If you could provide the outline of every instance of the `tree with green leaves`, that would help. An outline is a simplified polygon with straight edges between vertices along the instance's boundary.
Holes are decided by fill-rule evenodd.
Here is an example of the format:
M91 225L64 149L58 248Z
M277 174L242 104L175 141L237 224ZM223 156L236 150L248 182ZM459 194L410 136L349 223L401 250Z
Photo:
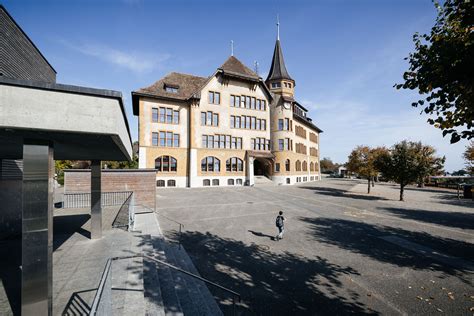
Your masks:
M385 178L400 184L400 201L404 201L404 189L406 185L418 182L431 174L440 172L443 168L445 158L434 157L435 151L431 146L424 145L420 142L410 142L405 140L396 144L388 151L378 156L375 164Z
M423 108L421 113L429 115L428 122L441 130L443 135L451 135L450 143L457 143L461 138L470 139L474 138L474 64L473 60L474 52L474 0L446 0L442 6L436 1L434 2L438 12L436 21L429 34L414 34L413 39L416 49L406 58L409 62L409 69L403 75L404 83L394 85L398 89L406 89L417 90L423 97L411 106Z
M474 175L474 141L471 141L469 145L467 146L465 151L463 154L463 156L466 162L466 167L467 171L470 175Z
M324 158L320 160L320 164L321 172L324 173L331 173L336 171L338 167L338 165L333 162L330 158L324 157L326 158Z
M387 150L382 147L372 149L367 146L357 146L351 153L348 158L348 161L346 165L348 171L356 173L361 176L367 178L368 182L368 186L367 193L370 194L371 180L374 184L374 178L378 176L379 171L375 163L380 155L386 154Z

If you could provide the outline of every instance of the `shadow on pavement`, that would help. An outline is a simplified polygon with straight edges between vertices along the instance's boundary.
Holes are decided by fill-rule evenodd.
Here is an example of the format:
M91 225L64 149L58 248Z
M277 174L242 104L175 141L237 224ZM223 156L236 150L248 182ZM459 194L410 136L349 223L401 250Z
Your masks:
M388 199L378 196L363 195L353 194L349 193L347 190L343 189L330 188L326 187L306 186L300 186L299 188L303 189L312 190L316 194L326 195L338 197L355 199L362 200L386 200Z
M429 211L417 209L408 209L392 207L378 207L378 209L389 212L399 217L406 219L410 219L418 221L451 227L465 229L474 229L474 213L452 212L433 211Z
M53 252L57 249L75 233L78 233L89 239L90 239L90 232L81 227L90 219L90 214L74 214L70 215L55 215L53 218L53 235L54 233L53 242Z
M275 253L256 244L248 245L240 241L228 238L224 238L208 233L204 234L199 232L184 232L181 237L182 243L202 276L211 280L221 285L241 293L242 301L238 308L238 315L304 315L327 314L378 314L360 301L359 293L345 290L342 280L347 280L352 275L358 275L357 271L350 267L333 264L322 258L310 259L287 252L281 253ZM232 306L229 295L215 288L209 288L217 299L224 314L228 315L232 313ZM168 237L178 239L178 233L171 231ZM345 298L340 294L342 290L350 294Z
M267 237L271 240L275 240L275 236L271 236L263 233L261 232L257 232L250 230L247 231L258 237Z
M447 274L457 276L464 282L470 284L473 280L469 278L470 272L466 270L452 267L423 256L421 254L387 242L378 237L394 236L434 249L438 252L469 260L474 260L474 245L470 243L452 239L437 237L425 232L416 232L384 226L375 225L347 220L330 218L314 218L302 217L299 219L310 224L311 234L316 241L337 246L342 249L344 249L367 256L378 261L392 264L397 266L420 270L424 269L443 272Z

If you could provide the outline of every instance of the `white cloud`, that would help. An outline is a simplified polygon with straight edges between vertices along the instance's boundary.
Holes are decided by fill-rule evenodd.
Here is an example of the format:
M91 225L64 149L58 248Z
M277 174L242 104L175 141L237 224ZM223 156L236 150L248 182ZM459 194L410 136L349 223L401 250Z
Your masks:
M63 44L68 47L85 55L95 57L109 63L129 70L133 72L140 73L149 72L161 66L170 58L170 54L150 54L141 52L129 51L124 51L101 44L92 43L74 44L68 42L62 41Z

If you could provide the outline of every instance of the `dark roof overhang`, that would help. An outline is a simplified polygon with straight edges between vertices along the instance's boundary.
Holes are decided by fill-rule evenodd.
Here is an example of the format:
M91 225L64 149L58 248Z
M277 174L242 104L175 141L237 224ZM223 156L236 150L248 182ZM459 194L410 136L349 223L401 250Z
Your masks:
M293 112L293 118L306 126L318 132L318 133L322 133L323 131L315 125L312 123L311 119L301 116Z
M139 114L139 98L141 97L145 97L160 100L172 101L185 102L190 99L194 99L197 98L194 94L191 98L174 97L176 98L165 96L159 96L154 94L150 94L139 92L134 91L131 93L132 97L132 101L133 115L138 116Z

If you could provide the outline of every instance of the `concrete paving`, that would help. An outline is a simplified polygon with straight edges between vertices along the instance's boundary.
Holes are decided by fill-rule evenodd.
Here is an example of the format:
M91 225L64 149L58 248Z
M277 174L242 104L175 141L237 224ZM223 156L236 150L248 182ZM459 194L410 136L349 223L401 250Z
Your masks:
M242 302L239 306L239 312L244 315L317 314L424 314L471 315L474 304L473 274L474 250L474 202L466 200L457 200L455 191L409 187L406 191L406 202L399 202L397 187L390 184L376 185L371 195L365 194L366 183L358 180L328 179L296 186L177 189L157 189L157 210L161 228L166 238L178 240L178 224L169 219L177 220L185 225L181 240L201 275L242 294ZM231 313L231 297L223 291L211 289L225 315ZM284 240L273 241L276 234L275 217L281 209L286 219Z

